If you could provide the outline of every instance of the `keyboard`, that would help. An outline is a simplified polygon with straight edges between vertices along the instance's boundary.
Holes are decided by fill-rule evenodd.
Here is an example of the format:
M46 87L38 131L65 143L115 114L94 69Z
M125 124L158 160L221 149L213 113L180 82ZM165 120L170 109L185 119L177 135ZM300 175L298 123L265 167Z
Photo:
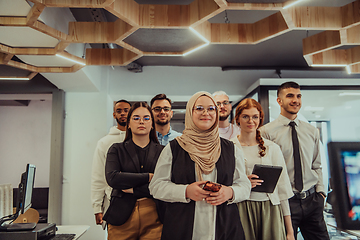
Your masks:
M49 240L72 240L74 239L76 234L56 234L56 235L48 239Z

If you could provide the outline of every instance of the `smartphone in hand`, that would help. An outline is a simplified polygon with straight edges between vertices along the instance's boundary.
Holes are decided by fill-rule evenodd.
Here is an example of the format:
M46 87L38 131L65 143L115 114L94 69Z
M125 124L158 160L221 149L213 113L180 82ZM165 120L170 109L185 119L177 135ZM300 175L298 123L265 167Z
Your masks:
M216 183L209 181L208 181L204 184L203 189L207 191L218 192L220 189L221 188L221 184Z

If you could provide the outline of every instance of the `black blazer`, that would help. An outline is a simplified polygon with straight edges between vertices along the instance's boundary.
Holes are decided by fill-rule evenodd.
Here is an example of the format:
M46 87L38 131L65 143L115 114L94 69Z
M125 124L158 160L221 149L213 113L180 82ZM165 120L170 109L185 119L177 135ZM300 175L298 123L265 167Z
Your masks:
M145 197L152 198L150 194L148 186L149 184L149 173L154 173L155 167L159 156L163 148L162 145L150 141L149 152L141 173L140 168L140 164L134 144L131 139L124 142L113 144L108 151L106 160L105 171L106 180L109 186L113 188L109 209L107 211L104 216L104 220L113 225L119 226L125 223L131 215L137 199ZM125 193L121 190L133 188L134 192L133 194Z

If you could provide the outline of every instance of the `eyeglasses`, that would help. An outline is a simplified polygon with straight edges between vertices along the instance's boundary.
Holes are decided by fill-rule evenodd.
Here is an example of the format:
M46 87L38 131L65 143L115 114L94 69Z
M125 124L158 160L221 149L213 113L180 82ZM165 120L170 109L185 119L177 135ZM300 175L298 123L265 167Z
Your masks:
M141 118L143 121L144 122L148 122L152 119L151 118L150 116L146 116L142 118L140 116L133 116L132 119L134 122L140 122Z
M228 101L222 101L224 102L219 102L215 103L218 104L216 105L220 107L222 105L226 106L230 104L230 102Z
M163 110L165 111L163 112L168 112L172 109L169 107L155 107L151 109L155 112L158 113L159 113Z
M205 111L206 109L208 113L211 114L215 114L217 110L216 106L210 105L209 107L205 108L204 107L199 105L200 106L196 106L192 109L198 114L203 114Z
M249 121L250 119L250 117L253 121L257 121L262 118L259 118L261 117L254 115L256 116L252 116L252 117L247 115L244 115L240 117L245 121Z

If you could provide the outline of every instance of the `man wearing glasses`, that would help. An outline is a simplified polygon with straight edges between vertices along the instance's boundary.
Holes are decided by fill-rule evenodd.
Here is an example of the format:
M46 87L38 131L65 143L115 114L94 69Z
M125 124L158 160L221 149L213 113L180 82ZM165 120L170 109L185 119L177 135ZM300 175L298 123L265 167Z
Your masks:
M157 137L160 144L165 146L170 141L177 137L181 135L182 134L171 129L170 122L171 119L173 115L173 111L171 109L171 100L164 94L157 94L156 96L152 98L150 104L151 104L151 108L154 116L156 132L157 132Z
M240 134L240 130L239 127L235 124L231 124L229 121L229 117L231 113L232 107L232 106L229 100L229 96L223 91L217 91L212 94L217 104L217 106L219 110L219 133L220 137L230 140Z
M125 100L120 100L115 103L114 108L113 116L117 123L117 126L111 127L109 133L98 141L95 151L93 159L91 182L91 199L97 225L102 225L105 230L106 223L103 221L103 217L108 207L110 202L110 198L112 189L108 185L105 178L105 165L107 153L109 148L115 143L119 143L124 141L125 137L127 116L132 104Z

